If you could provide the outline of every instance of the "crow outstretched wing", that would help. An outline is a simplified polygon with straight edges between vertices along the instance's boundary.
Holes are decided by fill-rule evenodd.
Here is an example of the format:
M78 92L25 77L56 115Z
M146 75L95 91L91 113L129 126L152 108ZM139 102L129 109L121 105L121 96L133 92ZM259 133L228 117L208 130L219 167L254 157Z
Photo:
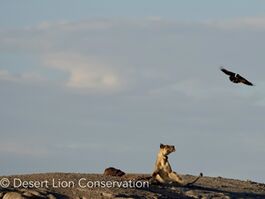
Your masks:
M240 82L245 84L248 85L253 86L253 83L252 83L238 74L236 76L240 81Z
M222 67L219 69L227 75L231 76L235 76L235 73L232 72Z

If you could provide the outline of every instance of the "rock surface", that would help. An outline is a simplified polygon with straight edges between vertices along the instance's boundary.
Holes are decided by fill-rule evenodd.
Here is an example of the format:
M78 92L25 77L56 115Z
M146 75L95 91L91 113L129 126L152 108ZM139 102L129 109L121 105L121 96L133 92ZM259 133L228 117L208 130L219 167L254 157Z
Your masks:
M26 198L22 196L22 194L15 192L7 192L9 193L5 193L3 199L24 199Z
M203 177L190 187L182 187L171 185L151 185L144 179L148 179L148 175L138 174L127 174L121 177L113 176L109 176L98 174L61 173L44 173L42 174L37 174L14 176L10 176L0 177L0 181L3 178L7 178L10 182L10 186L6 188L0 188L0 199L31 199L35 198L52 199L126 199L124 198L139 199L143 198L152 199L168 199L172 198L187 199L197 198L200 199L232 199L236 198L249 199L255 198L260 199L265 199L265 184L248 181L220 178L222 177ZM184 180L190 181L190 180L194 179L194 176L187 175L183 175ZM29 186L33 184L35 186Z

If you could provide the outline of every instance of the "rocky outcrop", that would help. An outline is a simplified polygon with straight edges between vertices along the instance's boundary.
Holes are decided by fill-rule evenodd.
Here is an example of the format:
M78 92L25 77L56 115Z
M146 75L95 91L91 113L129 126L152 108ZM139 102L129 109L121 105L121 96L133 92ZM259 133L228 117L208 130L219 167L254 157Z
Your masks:
M150 199L169 199L173 198L184 199L190 199L194 198L203 199L208 199L212 198L219 199L232 199L236 198L247 199L265 199L265 184L255 182L247 180L240 180L228 179L220 177L209 177L205 176L200 178L196 183L191 186L180 186L172 184L160 185L162 184L150 184L147 186L140 186L149 181L147 180L150 174L127 174L122 177L118 177L117 172L119 173L118 169L110 169L111 172L115 171L113 176L109 175L81 173L56 173L36 174L2 177L4 178L8 178L12 183L14 178L18 178L24 181L46 181L50 182L48 188L15 188L11 182L10 187L3 189L0 188L0 199L83 199L126 199L124 198L139 199L143 198ZM58 186L62 181L69 182L73 182L75 186L68 187ZM190 175L182 175L183 179L190 182L195 177ZM52 186L52 181L57 182L56 187ZM106 186L114 182L117 183L112 186ZM82 187L78 183L82 178ZM94 183L95 186L90 186Z
M57 199L54 195L46 191L40 190L40 191L28 189L15 189L13 190L2 190L0 193L0 199L34 199L38 198L47 199Z

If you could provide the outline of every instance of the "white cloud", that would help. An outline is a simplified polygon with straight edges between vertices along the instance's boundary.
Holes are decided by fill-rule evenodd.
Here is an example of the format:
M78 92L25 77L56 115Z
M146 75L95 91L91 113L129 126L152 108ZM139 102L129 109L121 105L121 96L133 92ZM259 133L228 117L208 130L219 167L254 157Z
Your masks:
M261 16L259 17L245 17L230 19L226 20L214 21L209 21L205 24L218 28L225 29L241 29L256 30L258 29L265 30L265 17Z
M100 19L102 20L86 20L77 22L61 21L54 22L44 21L40 23L35 27L29 27L25 28L26 30L30 31L34 31L38 30L43 31L49 30L48 31L54 30L55 31L65 31L70 32L74 31L74 32L78 31L97 30L102 30L111 28L115 23L113 23L113 21L105 19L106 20Z
M67 86L77 88L88 88L94 89L107 88L112 89L117 88L118 84L119 84L117 76L116 75L109 72L98 72L87 69L74 68L67 71L70 73L70 77L67 83Z
M121 79L118 73L113 70L113 67L109 66L94 59L85 56L80 54L55 53L53 54L48 54L43 57L43 61L46 66L51 68L60 70L69 74L65 84L67 87L74 88L84 89L101 90L116 90L121 88Z

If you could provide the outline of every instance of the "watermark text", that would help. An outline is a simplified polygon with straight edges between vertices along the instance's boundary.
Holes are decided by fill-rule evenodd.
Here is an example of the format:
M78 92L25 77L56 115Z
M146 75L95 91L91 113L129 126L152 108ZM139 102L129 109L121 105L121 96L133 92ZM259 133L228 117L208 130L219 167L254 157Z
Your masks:
M0 188L26 188L24 189L31 188L82 188L86 188L90 189L95 188L148 188L149 186L149 182L147 181L123 180L125 181L106 180L108 181L98 180L91 180L87 178L82 178L74 180L51 179L47 180L25 180L18 178L14 178L10 179L6 178L2 178L1 180L0 178Z

